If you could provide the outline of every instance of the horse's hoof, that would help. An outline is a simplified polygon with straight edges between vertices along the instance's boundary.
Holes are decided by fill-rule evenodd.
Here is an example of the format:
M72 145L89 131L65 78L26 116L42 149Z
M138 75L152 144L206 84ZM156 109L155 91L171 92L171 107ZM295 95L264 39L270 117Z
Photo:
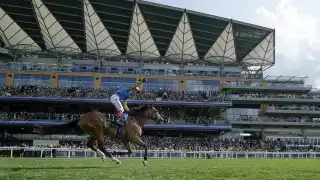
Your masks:
M117 163L115 164L121 164L121 161L114 157L112 157L111 160L115 162Z
M145 159L143 162L144 167L145 166L147 166L147 161Z

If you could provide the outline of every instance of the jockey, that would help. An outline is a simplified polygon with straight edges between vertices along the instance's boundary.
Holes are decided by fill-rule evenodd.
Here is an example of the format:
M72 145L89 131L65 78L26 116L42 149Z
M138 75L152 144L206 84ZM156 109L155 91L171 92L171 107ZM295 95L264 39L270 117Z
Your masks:
M116 108L118 112L117 113L118 118L117 121L118 124L122 125L124 120L123 118L124 112L124 110L129 111L129 109L127 106L127 99L128 99L135 93L141 92L140 91L140 87L139 89L140 84L147 81L144 78L141 82L127 89L128 88L121 88L116 91L111 97L111 102ZM123 104L121 103L122 101L123 103ZM125 106L125 110L124 108Z

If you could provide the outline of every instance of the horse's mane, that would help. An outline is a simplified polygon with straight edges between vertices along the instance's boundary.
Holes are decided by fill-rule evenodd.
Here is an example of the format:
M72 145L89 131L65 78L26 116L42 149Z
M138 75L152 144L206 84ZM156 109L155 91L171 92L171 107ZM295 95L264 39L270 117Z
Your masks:
M142 112L147 110L149 106L147 105L142 105L140 106L136 109L130 113L128 114L132 115L135 115Z

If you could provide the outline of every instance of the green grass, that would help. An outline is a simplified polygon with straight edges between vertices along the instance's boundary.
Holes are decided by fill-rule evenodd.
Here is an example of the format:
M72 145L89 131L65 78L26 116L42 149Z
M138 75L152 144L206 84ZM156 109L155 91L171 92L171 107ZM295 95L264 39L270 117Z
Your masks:
M15 158L11 159L7 158L0 158L0 180L212 180L283 180L320 180L320 160L295 160L283 159L279 160L273 159L266 160L262 159L241 159L237 160L225 159L161 159L160 160L152 159L148 161L148 166L144 167L141 159L122 159L123 164L117 165L109 160L104 162L99 159L57 159Z

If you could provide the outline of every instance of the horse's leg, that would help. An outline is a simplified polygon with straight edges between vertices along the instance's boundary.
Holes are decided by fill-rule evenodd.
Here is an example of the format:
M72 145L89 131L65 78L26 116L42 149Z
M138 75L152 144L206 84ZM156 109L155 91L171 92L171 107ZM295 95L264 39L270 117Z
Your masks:
M143 147L145 151L144 155L144 159L143 163L146 167L147 163L148 155L148 146L144 143L140 137L136 136L135 138L132 138L131 142L135 144L139 145Z
M128 141L122 141L122 142L124 146L127 150L127 152L118 152L114 151L114 154L117 155L128 155L126 154L131 155L132 151L131 147L131 143Z
M101 157L104 161L106 158L105 154L103 152L96 148L94 144L95 144L96 140L96 139L91 136L90 136L87 142L87 147L91 149L96 152L100 157L101 155Z
M105 143L103 133L101 133L101 134L96 137L98 137L97 140L99 150L101 151L108 157L113 161L114 161L118 164L121 164L121 161L116 158L112 156L112 154L107 151L104 145Z

